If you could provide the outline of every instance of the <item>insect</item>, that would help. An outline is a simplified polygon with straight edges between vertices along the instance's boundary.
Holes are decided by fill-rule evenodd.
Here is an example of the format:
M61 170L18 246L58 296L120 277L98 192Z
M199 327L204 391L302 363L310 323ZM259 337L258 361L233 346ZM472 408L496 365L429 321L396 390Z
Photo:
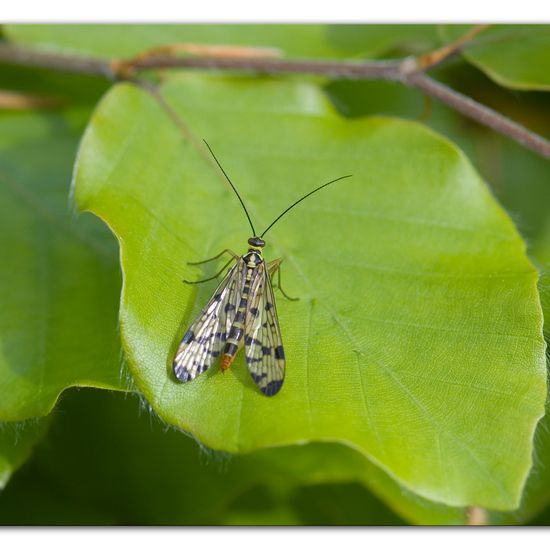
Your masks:
M285 372L285 356L275 303L272 281L274 274L278 275L277 287L286 298L293 300L281 289L280 267L283 259L276 259L268 263L263 259L262 250L265 245L263 237L284 215L301 201L323 188L350 175L342 176L320 186L298 200L285 210L258 237L243 201L236 188L214 154L208 143L204 141L213 158L240 201L254 235L248 239L248 252L240 257L228 248L210 259L189 264L200 265L214 260L227 253L232 257L216 275L199 281L183 281L189 284L196 284L216 279L233 261L234 263L198 317L183 336L173 362L174 375L181 382L190 381L210 368L217 358L221 357L220 367L223 372L230 367L240 348L244 345L248 368L254 382L266 396L273 396L282 388Z

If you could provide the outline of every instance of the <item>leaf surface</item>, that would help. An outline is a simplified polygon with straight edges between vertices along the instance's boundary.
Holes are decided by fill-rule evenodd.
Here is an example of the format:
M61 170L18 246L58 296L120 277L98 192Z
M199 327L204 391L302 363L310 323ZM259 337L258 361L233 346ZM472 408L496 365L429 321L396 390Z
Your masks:
M0 423L0 490L4 489L11 476L31 455L34 447L46 432L50 419L46 419L34 420L23 423Z
M353 57L377 57L398 49L408 52L425 51L439 42L436 25L335 25L236 24L148 25L114 25L4 25L5 33L11 41L57 51L109 56L132 56L151 48L176 43L213 44L271 47L279 49L285 57L311 57L330 58Z
M528 90L550 90L550 25L493 25L461 49L462 55L469 61L500 85L515 89ZM456 39L467 31L468 25L447 25L442 28L442 34L446 42Z
M110 56L133 56L148 49L168 44L179 43L212 44L232 44L246 46L258 46L280 48L288 56L298 56L311 55L325 57L333 57L338 55L338 48L331 45L327 37L327 27L323 25L244 25L9 25L5 26L6 35L12 41L58 51Z
M120 278L116 245L106 229L91 216L75 217L68 196L72 165L81 133L90 113L89 106L58 113L29 113L5 114L0 117L0 248L4 250L0 283L0 421L15 421L48 414L62 391L69 386L92 386L121 389L128 387L121 375L121 360L117 324Z
M535 461L526 485L521 505L519 509L507 514L493 514L494 522L523 523L533 521L537 524L548 524L548 519L550 512L550 418L547 405L546 416L539 423L535 436ZM547 214L546 227L542 228L532 244L531 252L542 271L539 285L541 296L541 301L546 320L550 318L550 218ZM544 328L547 341L550 335L550 328L547 320Z
M476 126L465 126L462 118L437 102L431 108L425 123L459 144L482 173L500 202L507 210L529 245L530 254L541 269L539 288L543 310L550 313L550 279L548 275L550 264L550 228L547 205L550 198L550 188L547 181L548 161L505 138ZM383 82L356 82L349 81L331 83L327 89L330 98L346 116L356 117L379 113L415 118L422 111L422 100L414 91L395 84ZM544 123L546 110L544 95L525 92L511 92L494 84L472 68L466 71L463 63L459 68L446 68L437 70L437 78L452 86L460 85L473 90L483 97L490 98L499 109L513 117L527 115L532 126L537 121ZM507 513L489 512L489 524L527 524L548 505L550 481L546 464L550 459L550 441L547 415L538 424L535 436L534 464L527 481L519 508ZM363 480L375 493L380 494L380 488L384 489L384 500L410 522L424 524L433 521L438 524L453 523L465 514L458 510L448 509L410 498L406 492L396 490L380 475L366 474Z
M358 483L352 485L345 476L356 457L358 465L366 461L357 453L340 445L330 444L267 450L245 456L231 456L202 449L190 438L167 427L139 409L140 405L135 398L118 393L88 390L68 391L60 405L46 442L38 447L32 459L0 495L0 524L95 525L218 525L226 523L265 524L336 523L347 517L359 524L401 524L401 520ZM348 501L339 506L326 507L329 496L335 492ZM316 494L310 497L307 490L311 484Z
M189 432L214 449L241 452L308 441L338 441L358 449L414 493L455 506L474 504L497 509L515 508L531 464L532 434L545 405L545 368L541 313L536 286L537 274L525 255L523 241L464 156L452 144L417 124L382 118L347 121L337 117L314 86L268 79L204 77L192 74L167 78L162 93L186 123L185 137L150 94L127 84L116 86L100 105L87 130L79 154L75 177L77 205L103 218L119 239L124 280L120 317L121 334L137 384L162 418ZM350 172L354 176L316 195L275 226L267 238L266 258L284 257L284 286L302 299L296 303L277 299L289 373L279 396L268 400L256 390L241 356L223 377L216 367L190 384L178 384L170 373L174 350L188 325L206 302L215 285L183 286L181 278L197 279L213 272L185 265L209 257L228 247L244 252L248 230L240 207L199 142L206 137L240 190L258 227L264 227L295 199L325 181Z

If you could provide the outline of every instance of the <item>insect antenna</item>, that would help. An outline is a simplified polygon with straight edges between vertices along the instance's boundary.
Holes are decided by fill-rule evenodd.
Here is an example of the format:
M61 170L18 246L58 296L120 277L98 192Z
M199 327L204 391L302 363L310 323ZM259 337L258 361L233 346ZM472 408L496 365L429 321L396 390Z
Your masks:
M237 196L244 210L252 230L254 236L256 236L256 233L250 217L243 201L241 197L236 188L225 171L216 157L214 153L208 143L203 139L206 146L210 152L216 163L227 180L230 185Z
M353 175L346 175L337 178L326 183L318 187L305 195L299 199L282 212L264 231L260 236L261 239L273 225L282 218L285 214L302 201L311 195L315 193L325 187L340 180L351 177Z

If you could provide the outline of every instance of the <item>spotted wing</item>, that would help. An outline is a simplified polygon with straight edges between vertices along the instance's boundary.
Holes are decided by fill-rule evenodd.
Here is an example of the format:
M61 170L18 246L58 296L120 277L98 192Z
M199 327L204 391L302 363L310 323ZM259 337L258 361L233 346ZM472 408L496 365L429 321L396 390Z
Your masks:
M243 288L246 275L246 263L240 258L236 264L232 267L194 323L189 327L180 344L173 362L173 371L177 379L182 382L190 381L207 370L219 355L233 321Z
M285 357L272 287L270 278L265 265L263 263L258 269L252 282L245 325L245 341L246 359L251 376L261 391L268 396L273 396L279 391L283 383L285 371Z

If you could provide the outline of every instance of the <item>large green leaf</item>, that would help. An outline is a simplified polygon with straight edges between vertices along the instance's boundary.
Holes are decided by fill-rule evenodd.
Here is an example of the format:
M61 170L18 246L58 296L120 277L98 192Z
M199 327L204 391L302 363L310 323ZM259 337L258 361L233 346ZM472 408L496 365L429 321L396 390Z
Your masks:
M28 207L28 220L35 224L37 232L44 231L49 246L53 246L66 227L67 238L59 243L64 246L72 241L71 232L84 227L113 255L111 260L115 273L118 257L110 242L112 238L93 220L68 218L66 206L67 185L79 133L89 113L88 108L70 113L50 115L35 113L4 115L1 120L6 146L2 159L5 174L13 178L25 172L20 184L28 186L28 198L35 197L34 207L42 201L49 201L51 217L45 219L40 215L45 212ZM442 519L423 504L420 509L404 500L406 493L376 468L351 450L335 445L329 449L324 446L318 450L298 448L296 452L285 450L266 460L267 466L277 471L288 471L289 465L293 468L293 483L310 479L316 482L361 480L368 486L373 486L382 499L391 496L397 508L413 521L427 523L430 516ZM45 414L53 406L58 394L71 381L61 376L79 375L78 363L69 355L69 368L64 368L65 360L61 351L58 356L59 364L49 360L45 366L50 393L33 395L15 376L17 361L3 364L2 376L7 398L11 393L16 398L10 401L5 399L6 415L20 417L31 414ZM32 498L37 504L36 516L44 522L110 522L105 515L81 504L81 513L75 512L72 506L65 506L48 495L55 492L55 482L46 485L29 481L31 496L23 486L17 484L15 490L25 504ZM0 430L0 474L5 482L30 454L37 439L43 436L45 424L33 421L22 424L5 423ZM113 331L99 348L107 351L105 360L95 362L86 357L82 357L91 374L89 384L94 385L94 378L100 387L104 380L117 380L119 365L119 355L110 352L117 334L114 317L117 309L118 276L113 275L111 291L106 280L103 292L111 294L112 323L104 329ZM74 325L74 315L68 315L58 322L58 332L66 332L68 340L73 334L76 344L84 339ZM75 305L82 308L87 322L94 331L101 322L94 319L98 309L96 303L79 300ZM19 256L32 245L27 238L10 240L14 256ZM78 263L68 262L62 276L86 278L84 271ZM17 329L21 338L36 338L41 334L23 322ZM36 283L32 277L21 283L18 297L32 292ZM4 202L5 236L11 221L9 202ZM51 182L50 194L42 193L39 186L42 181ZM46 255L45 263L54 269L56 255ZM82 244L84 256L94 256L85 239ZM6 145L9 135L18 137L11 148ZM12 310L4 310L5 324L9 324ZM10 273L11 280L21 280L20 272ZM51 448L52 455L69 451ZM29 376L38 369L38 364L29 369ZM80 445L72 436L69 446ZM59 228L59 232L47 230L49 225ZM126 431L130 430L131 419L128 417ZM32 165L25 162L26 157L33 160ZM111 361L112 374L109 373L109 356ZM78 249L78 241L70 249ZM128 489L122 488L122 494L126 495ZM60 471L67 471L65 464ZM93 406L84 400L85 406Z
M0 246L4 252L0 280L0 420L13 421L47 414L65 387L88 385L111 388L125 388L127 382L121 378L121 360L117 329L117 319L120 279L116 246L108 231L90 215L79 219L72 215L68 195L72 166L79 138L90 113L89 106L55 114L32 113L4 114L0 119Z
M550 90L550 25L493 25L474 40L467 44L462 50L462 55L499 84L510 88L528 90ZM446 42L456 39L469 28L464 25L451 25L442 27L442 34Z
M418 125L389 119L345 121L335 115L314 87L268 79L227 79L189 75L166 79L162 92L184 119L189 133L184 138L152 96L129 85L117 85L102 103L87 130L79 154L75 178L77 203L104 219L120 240L124 283L120 316L121 332L134 376L146 397L164 419L192 433L210 447L235 452L306 441L340 441L357 448L412 491L452 505L474 504L501 509L516 507L531 463L531 439L545 401L544 345L535 271L525 256L523 241L462 154L451 144ZM298 304L279 300L278 307L287 351L288 376L280 395L268 400L255 389L241 357L225 377L215 370L184 386L172 380L170 365L174 350L187 325L205 303L213 286L191 287L181 284L181 277L200 278L205 271L185 266L185 262L209 257L226 247L238 247L249 236L237 201L224 184L210 159L197 146L202 136L208 138L239 187L258 226L263 227L292 200L321 182L351 172L355 177L321 193L283 221L269 235L268 257L284 257L286 290L302 297Z
M539 286L543 306L550 302L550 279L547 274L550 263L550 225L543 231L548 214L550 191L547 179L549 162L517 144L475 124L466 124L460 116L439 103L433 103L423 121L447 136L462 147L490 184L496 196L513 218L517 227L526 238L532 253L543 270ZM394 83L341 81L332 83L326 88L330 98L343 114L352 117L366 116L379 113L418 118L424 109L421 96L416 92ZM501 88L472 68L468 70L464 63L437 70L437 79L476 94L503 112L515 118L528 116L530 122L543 121L548 105L543 101L544 95L522 92L514 92ZM510 524L527 522L549 502L550 497L547 461L550 454L548 415L538 424L535 440L535 460L522 499L520 508L505 514L490 513L489 523ZM392 485L383 484L385 501L400 511L403 516L416 523L434 522L449 523L452 519L438 514L433 505L428 507L390 489ZM369 487L379 493L378 484L369 483ZM370 480L379 477L365 476ZM450 511L437 510L441 513Z
M70 142L75 144L80 130L89 110L83 109L66 114L46 115L39 113L27 113L23 115L5 115L4 127L6 139L10 134L19 136L18 146L14 149L22 154L11 156L11 149L5 148L4 167L9 168L10 173L27 168L29 187L37 200L43 198L36 187L45 171L45 161L52 165L47 170L52 180L58 175L54 205L59 215L57 221L62 227L67 219L65 212L66 183L73 159ZM458 512L451 521L447 515L434 512L433 507L417 498L409 499L405 490L397 485L382 472L354 452L336 445L330 446L323 445L318 449L300 447L295 451L281 450L268 462L268 466L280 470L293 466L296 481L307 479L307 473L315 482L340 480L344 482L356 480L361 480L383 498L388 499L408 518L419 523L459 521L462 513ZM51 72L8 67L2 67L2 82L10 87L70 98L70 102L89 105L105 87L100 81L83 77L61 77ZM32 450L32 432L39 438L44 430L34 430L34 421L23 426L12 423L5 423L2 455L9 461L3 472L6 478ZM44 488L42 496L34 491L31 498L40 503L54 523L55 517L66 518L61 505L52 501L47 495L56 489L54 485ZM92 522L106 519L101 514L97 515L88 509L88 521ZM98 362L95 375L101 378L104 374L106 363ZM39 395L35 405L41 414L48 412L39 406L43 397ZM97 229L97 223L84 224L93 234ZM82 223L90 220L72 220L71 225L82 227ZM113 372L118 372L118 356L113 358ZM66 319L68 332L73 330L71 316ZM99 238L106 239L105 244L109 248L109 240L104 232L100 231ZM37 131L41 126L40 122L47 123L49 131ZM31 167L22 160L21 155L33 160ZM20 396L16 383L9 390ZM28 503L24 489L20 497ZM113 266L116 262L116 253L113 249ZM45 146L47 154L42 156L40 152ZM15 246L14 253L19 254L21 249ZM6 125L6 119L12 120L12 125ZM48 370L48 375L53 380L54 374ZM81 522L85 516L77 515ZM118 289L119 284L117 279L114 283ZM113 300L113 311L117 305ZM302 459L297 458L297 451Z

